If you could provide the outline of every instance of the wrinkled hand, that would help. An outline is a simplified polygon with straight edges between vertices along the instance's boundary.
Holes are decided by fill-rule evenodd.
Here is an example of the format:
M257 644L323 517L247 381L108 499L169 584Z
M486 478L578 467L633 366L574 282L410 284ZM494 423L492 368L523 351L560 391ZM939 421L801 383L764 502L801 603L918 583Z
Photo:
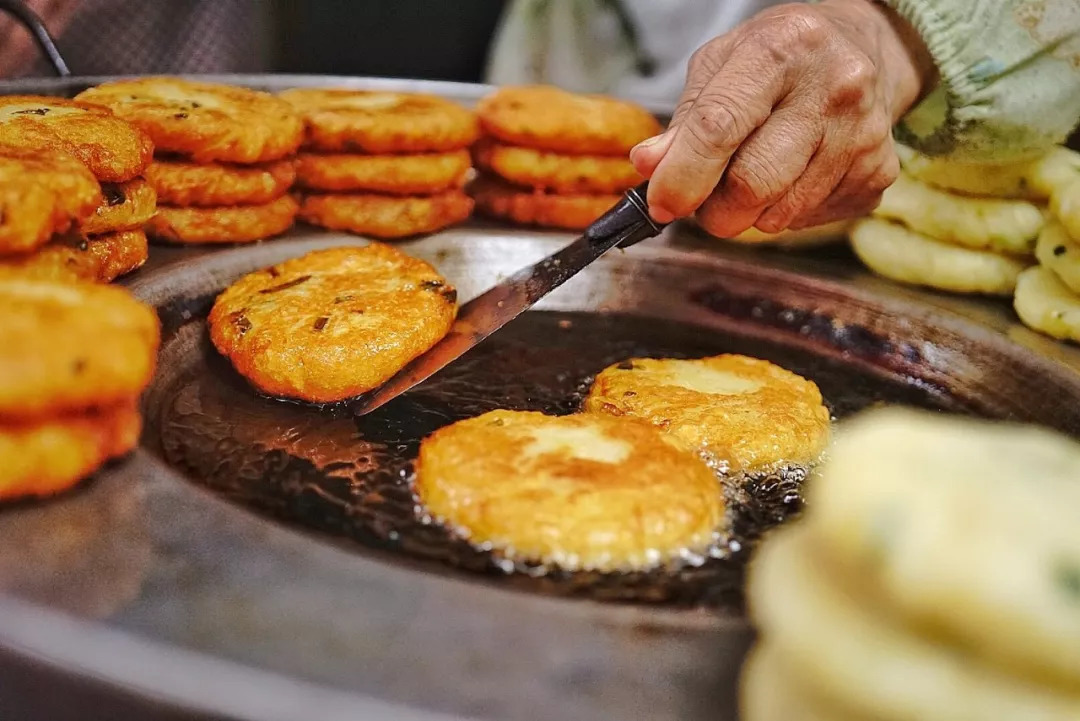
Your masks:
M862 214L876 206L882 192L897 178L899 167L890 128L914 103L933 77L933 64L914 31L884 7L867 0L826 0L818 5L788 4L764 11L731 32L706 44L691 57L685 90L667 131L635 147L630 156L638 171L651 179L648 194L650 212L661 223L696 212L700 224L714 235L731 237L753 226L770 233L805 227Z

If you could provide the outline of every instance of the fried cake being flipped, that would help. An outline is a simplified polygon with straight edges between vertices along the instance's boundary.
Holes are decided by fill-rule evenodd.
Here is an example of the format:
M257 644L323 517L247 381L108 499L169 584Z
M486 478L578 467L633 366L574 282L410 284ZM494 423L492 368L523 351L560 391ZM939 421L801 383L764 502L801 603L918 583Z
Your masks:
M685 445L733 471L759 472L787 466L807 466L818 460L830 437L830 416L816 384L767 361L738 355L724 355L694 360L656 359L633 359L611 366L598 374L585 401L585 411L644 419L668 432Z
M429 264L383 244L320 250L244 276L219 295L209 316L211 342L255 388L268 395L319 403L342 401L378 387L414 358L429 349L447 333L457 313L457 291Z
M691 552L707 551L722 520L724 507L719 484L703 460L677 447L669 438L644 422L589 414L556 417L538 413L498 410L439 429L421 443L415 490L426 511L477 546L494 550L507 559L535 562L571 570L618 571L653 567Z

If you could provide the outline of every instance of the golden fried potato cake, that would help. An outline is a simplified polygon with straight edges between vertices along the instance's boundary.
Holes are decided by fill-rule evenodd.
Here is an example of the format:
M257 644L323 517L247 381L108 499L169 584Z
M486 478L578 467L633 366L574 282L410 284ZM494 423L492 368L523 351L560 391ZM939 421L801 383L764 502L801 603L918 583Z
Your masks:
M0 422L0 502L21 498L50 496L68 489L91 474L107 461L124 456L136 447L141 430L141 418L134 401L128 401L115 407L29 422Z
M940 241L977 250L988 250L1018 256L1031 256L1036 239L1046 220L1043 210L1032 202L991 198L975 198L954 195L937 189L902 174L886 191L879 206L872 213L877 217L901 223L916 232Z
M524 147L506 145L486 138L473 147L473 155L477 166L521 187L549 191L559 194L609 194L620 193L644 181L626 157L591 155L570 155Z
M296 169L293 159L250 165L233 165L217 163L198 164L181 160L157 158L146 170L146 179L154 188L161 204L182 207L218 207L236 205L258 205L268 203L284 195L296 180Z
M964 657L1080 690L1080 526L1075 521L1075 509L1080 503L1080 442L1044 429L891 408L868 413L844 427L808 497L807 529L838 570L878 600L875 611L892 611L913 626L964 649Z
M724 507L719 486L708 467L693 455L678 448L655 429L639 421L584 414L556 417L539 413L497 410L438 430L421 443L414 489L426 511L477 546L494 549L511 559L544 563L570 570L583 569L613 571L648 568L709 547L722 520Z
M1042 266L1053 271L1060 281L1075 293L1080 293L1080 243L1072 239L1061 224L1055 221L1050 221L1040 234L1036 247L1036 258Z
M1058 339L1080 343L1080 296L1069 289L1051 269L1037 266L1026 270L1019 275L1014 296L1014 309L1023 323L1032 329Z
M1006 296L1013 293L1019 274L1030 264L1020 258L954 245L936 240L889 221L873 218L857 221L852 227L849 237L852 248L861 261L877 274L894 281L954 292Z
M910 175L933 186L957 193L983 197L1017 198L1033 200L1046 200L1059 188L1080 178L1080 153L1064 147L1056 147L1040 157L1030 160L999 164L977 164L957 162L946 158L930 158L903 146L897 146L903 168Z
M536 148L559 153L626 156L637 143L661 132L660 122L645 109L635 104L605 96L576 94L551 86L502 87L480 101L477 111L484 132L507 144Z
M109 107L118 115L141 129L151 137L158 152L177 153L200 163L214 162L259 163L277 160L294 153L303 139L303 123L290 105L268 93L245 88L165 77L147 77L106 83L80 93L75 99Z
M335 230L341 230L382 239L397 239L435 232L469 219L473 208L473 200L462 191L452 190L429 196L405 197L363 193L305 195L301 197L298 217L309 224Z
M588 412L644 419L661 428L688 447L736 471L762 471L790 465L806 466L815 462L826 447L830 433L830 416L816 384L767 361L731 354L691 360L661 359L631 359L609 367L597 375L583 406Z
M240 278L219 295L208 318L213 345L258 389L268 395L320 403L338 402L376 388L417 356L430 348L449 331L457 312L457 291L432 266L381 243L360 247L346 247L315 251Z
M54 234L67 231L74 223L89 217L102 201L101 187L88 169L72 156L60 150L19 148L0 144L0 256L29 252L47 242Z
M84 283L76 284L17 278L0 278L0 337L5 340L0 352L0 421L27 420L95 407L111 407L137 396L147 386L155 367L160 334L158 319L154 309L134 298L129 292L119 287Z
M47 148L66 151L84 163L98 180L105 182L125 182L140 175L151 159L154 147L148 136L104 107L88 103L47 96L12 95L0 97L0 142L32 149Z
M477 212L494 218L511 221L518 224L572 230L580 230L587 227L621 200L621 195L590 195L586 194L562 195L539 192L517 187L490 177L481 177L469 186L469 193L475 199Z
M140 230L130 230L104 234L86 238L76 235L61 236L31 254L0 259L0 277L17 277L40 280L110 282L142 266L148 258L148 246L146 234Z
M158 206L156 214L146 225L146 233L154 238L182 244L242 243L267 239L282 234L293 226L299 206L295 199L286 194L266 204L239 206L228 206L213 208Z
M306 148L324 152L358 152L376 154L443 152L466 148L479 137L479 125L473 112L451 101L433 95L339 89L298 89L285 90L278 96L291 104L303 117L306 127Z
M1053 215L1069 234L1072 238L1080 238L1080 177L1072 182L1055 189L1050 199L1050 209Z
M336 192L345 191L363 191L396 195L429 195L463 187L466 176L471 167L471 159L467 149L437 153L398 155L323 154L302 153L297 156L297 185L307 189Z
M155 213L157 197L153 187L142 178L137 178L124 184L102 183L103 201L91 216L79 224L78 231L84 235L91 235L141 229Z

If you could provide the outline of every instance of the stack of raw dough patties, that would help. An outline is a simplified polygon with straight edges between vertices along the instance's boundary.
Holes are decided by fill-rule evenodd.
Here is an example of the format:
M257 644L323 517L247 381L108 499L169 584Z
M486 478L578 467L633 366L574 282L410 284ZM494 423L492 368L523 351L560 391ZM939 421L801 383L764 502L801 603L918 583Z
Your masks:
M103 107L47 96L0 96L1 178L6 196L0 239L0 274L39 278L108 282L142 265L147 260L147 241L142 227L155 213L156 195L141 176L152 157L153 147L148 137Z
M76 281L45 280L5 276L0 277L0 337L0 486L0 500L51 495L72 486L110 459L127 454L138 441L141 424L138 402L154 371L159 341L159 325L154 309L136 300L123 288ZM0 193L9 188L6 178L0 185Z
M297 165L297 184L300 189L300 218L313 225L384 239L396 239L434 232L466 220L472 214L473 202L462 190L472 164L467 149L479 134L474 113L450 101L431 95L337 89L291 89L280 94L303 116L307 137Z
M252 242L281 234L293 225L298 206L288 192L294 178L293 158L302 138L302 122L289 105L267 93L231 86L154 77L107 83L84 91L77 99L102 104L150 135L158 155L146 174L161 204L147 227L151 237L183 244Z
M477 109L485 136L474 150L474 160L483 173L471 187L479 213L527 225L569 229L583 229L618 202L621 193L643 181L627 158L630 150L640 142L660 132L660 123L646 110L634 104L609 97L573 94L551 86L503 87L482 100Z
M1050 219L1040 235L1036 245L1036 255L1039 266L1024 271L1018 280L1014 300L1014 306L1021 320L1031 328L1057 338L1080 342L1080 154L1061 148L1056 154L1060 159L1058 166L1061 171L1051 192L1050 205Z
M1076 155L1063 147L1032 161L993 165L976 165L926 157L901 147L903 170L898 181L886 191L872 218L855 223L849 235L855 252L873 271L897 281L955 292L1011 296L1021 273L1033 263L1036 242L1047 221L1046 202L1066 178L1075 176Z
M1080 446L1072 439L1029 426L997 424L909 410L882 409L843 426L824 466L809 487L804 518L767 536L749 565L747 601L759 638L742 672L741 721L951 720L994 721L1080 719L1080 528L1074 513L1080 502Z

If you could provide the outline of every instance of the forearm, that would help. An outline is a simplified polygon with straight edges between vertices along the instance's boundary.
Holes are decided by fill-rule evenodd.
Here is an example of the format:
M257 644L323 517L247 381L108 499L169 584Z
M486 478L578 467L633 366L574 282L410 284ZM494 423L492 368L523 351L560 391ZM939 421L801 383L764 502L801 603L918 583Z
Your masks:
M1033 155L1056 143L1063 142L1080 117L1080 5L1073 0L879 0L903 18L918 32L937 68L941 80L935 92L902 120L898 129L900 139L928 155L948 155L968 161L1005 160Z

